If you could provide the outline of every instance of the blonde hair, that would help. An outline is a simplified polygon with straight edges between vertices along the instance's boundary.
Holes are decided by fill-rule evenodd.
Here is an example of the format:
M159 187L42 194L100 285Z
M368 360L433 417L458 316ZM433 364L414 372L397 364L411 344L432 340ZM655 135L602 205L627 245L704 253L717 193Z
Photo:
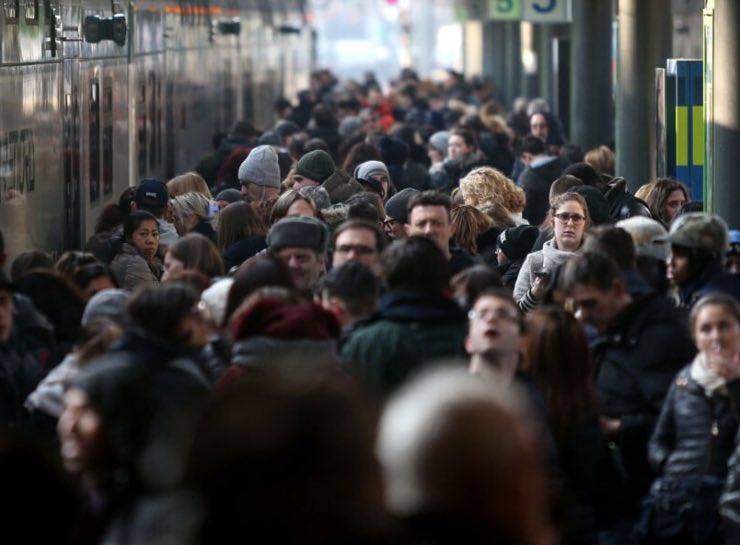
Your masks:
M656 181L651 181L651 182L644 184L638 188L635 193L635 197L647 202L650 195L656 184Z
M486 203L491 202L499 204L510 213L515 214L522 212L526 203L526 197L523 189L516 186L514 182L497 169L490 167L480 167L472 171L460 181L460 188L466 205L479 207Z
M191 192L197 192L202 194L212 201L212 196L205 181L200 175L195 172L187 172L170 179L167 183L167 188L170 199Z
M175 214L181 218L192 216L196 216L201 220L209 221L211 217L209 214L209 207L210 201L203 193L192 191L187 193L171 198L169 202Z
M614 174L614 170L615 154L609 147L603 145L592 149L585 154L584 161L590 165L599 173L607 174L613 176Z

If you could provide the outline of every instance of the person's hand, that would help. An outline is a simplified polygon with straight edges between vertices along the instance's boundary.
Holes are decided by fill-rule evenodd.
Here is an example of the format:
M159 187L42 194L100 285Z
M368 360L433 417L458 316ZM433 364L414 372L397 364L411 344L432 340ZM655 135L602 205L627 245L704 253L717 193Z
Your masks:
M533 284L531 288L531 294L534 298L538 300L543 297L547 287L549 280L548 276L543 275L541 276L536 276Z

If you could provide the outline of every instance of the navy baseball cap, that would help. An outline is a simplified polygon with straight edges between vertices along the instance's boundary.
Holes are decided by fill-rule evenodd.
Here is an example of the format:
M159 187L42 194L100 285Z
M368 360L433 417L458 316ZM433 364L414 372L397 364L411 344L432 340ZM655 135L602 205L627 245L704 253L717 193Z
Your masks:
M138 209L149 210L157 210L166 207L169 199L167 187L162 181L152 178L148 178L141 181L134 194L134 201Z

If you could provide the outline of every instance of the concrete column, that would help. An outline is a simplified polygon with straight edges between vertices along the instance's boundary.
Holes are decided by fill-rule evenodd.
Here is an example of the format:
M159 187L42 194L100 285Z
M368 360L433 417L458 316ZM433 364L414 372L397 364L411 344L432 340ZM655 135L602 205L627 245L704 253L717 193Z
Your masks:
M740 3L736 0L715 0L714 18L714 119L713 132L714 144L712 152L714 171L713 204L713 211L723 217L732 229L740 229L740 185L738 181L738 156L740 152L740 73L737 62L740 57Z
M655 68L665 66L665 60L671 56L672 34L671 0L619 0L619 25L618 77L616 101L616 174L626 178L629 188L633 191L654 177L656 168L655 101Z
M613 139L613 121L611 63L611 0L573 0L572 42L571 53L570 137L572 142L580 145L584 151L602 144L609 144Z
M491 79L497 87L500 85L500 76L498 72L498 67L502 64L500 60L500 47L496 40L497 36L496 23L492 21L484 21L482 31L482 75Z
M505 65L504 70L504 82L505 94L507 101L507 107L510 107L514 99L521 94L522 75L520 23L516 21L504 23L504 36L505 40L504 45L505 49L504 58Z

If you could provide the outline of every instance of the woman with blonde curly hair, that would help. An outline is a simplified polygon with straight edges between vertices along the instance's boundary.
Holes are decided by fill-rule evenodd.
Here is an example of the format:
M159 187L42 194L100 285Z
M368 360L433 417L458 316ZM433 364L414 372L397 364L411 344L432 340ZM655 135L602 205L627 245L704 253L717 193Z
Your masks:
M487 203L492 202L498 204L507 210L517 224L524 223L521 215L526 203L526 197L524 191L516 186L514 182L497 169L489 167L481 167L472 171L460 181L460 188L466 205L474 206L478 208Z

